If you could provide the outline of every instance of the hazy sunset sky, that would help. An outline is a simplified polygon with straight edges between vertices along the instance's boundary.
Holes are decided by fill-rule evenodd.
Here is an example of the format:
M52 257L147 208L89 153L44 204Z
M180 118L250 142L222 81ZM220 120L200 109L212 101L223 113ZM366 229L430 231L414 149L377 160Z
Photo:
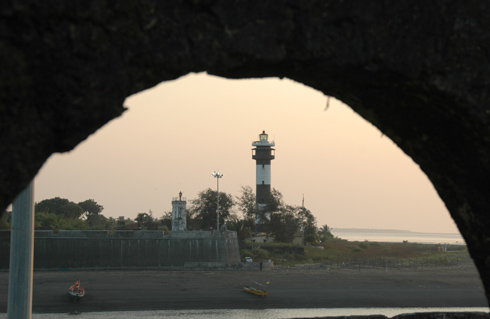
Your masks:
M134 219L138 213L152 210L153 216L158 218L171 209L171 201L181 190L188 201L196 198L198 192L208 188L216 189L216 180L210 173L218 169L224 176L220 181L220 190L238 196L241 186L252 186L255 192L255 162L252 158L252 143L264 129L275 142L276 157L271 164L272 187L283 193L286 204L300 205L304 194L305 206L317 217L318 227L326 224L333 228L401 229L424 232L457 233L457 229L447 210L428 179L414 162L399 149L392 141L342 103L332 98L326 110L327 98L320 92L287 79L229 80L203 74L191 74L177 80L163 83L156 87L127 98L125 106L129 108L122 116L110 122L69 153L53 155L42 168L35 180L35 201L61 196L75 202L92 199L104 206L103 214L107 217L125 216Z

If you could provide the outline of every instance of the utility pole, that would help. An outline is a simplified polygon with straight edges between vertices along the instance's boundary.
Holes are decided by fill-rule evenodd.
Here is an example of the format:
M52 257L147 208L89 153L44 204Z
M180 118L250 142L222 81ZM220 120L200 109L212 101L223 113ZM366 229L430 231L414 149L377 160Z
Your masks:
M219 179L223 177L225 175L223 174L218 172L214 172L213 170L212 174L217 180L217 231L219 235Z
M219 179L223 177L225 175L224 174L217 172L213 171L212 174L217 180L217 225L216 229L217 233L216 240L216 257L218 263L219 261L219 241L220 234L219 227Z
M8 305L8 319L32 319L32 297L33 275L34 228L34 186L32 181L18 196L13 203L11 230L10 255L9 274Z

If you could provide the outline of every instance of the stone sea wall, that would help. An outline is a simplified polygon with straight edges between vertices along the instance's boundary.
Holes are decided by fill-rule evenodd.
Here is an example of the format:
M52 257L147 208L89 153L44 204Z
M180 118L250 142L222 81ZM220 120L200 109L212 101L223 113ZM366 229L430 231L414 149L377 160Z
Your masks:
M188 262L213 263L240 263L240 258L236 233L229 231L217 233L216 232L200 231L171 232L167 236L161 231L60 231L56 233L52 231L35 231L34 250L34 269L84 268L128 268L151 267L182 267ZM10 232L0 232L0 269L9 269L10 241Z

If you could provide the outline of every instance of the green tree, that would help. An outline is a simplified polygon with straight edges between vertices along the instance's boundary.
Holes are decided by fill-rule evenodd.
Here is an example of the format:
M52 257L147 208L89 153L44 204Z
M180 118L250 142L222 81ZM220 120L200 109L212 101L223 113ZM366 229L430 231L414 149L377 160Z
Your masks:
M166 226L168 228L166 229L171 229L172 225L172 213L170 210L169 212L165 212L160 219L160 224L161 222L162 226Z
M54 230L81 230L86 229L86 224L80 219L76 219L66 218L65 215L46 212L40 212L35 214L35 227L48 227Z
M214 228L216 227L217 207L217 192L209 188L199 193L197 199L191 200L191 206L189 210L190 214L194 219L193 222L203 229ZM219 192L219 213L220 225L224 225L230 215L232 209L235 204L232 196L223 192Z
M316 219L311 212L311 211L303 207L298 207L297 210L297 214L300 225L300 229L304 232L305 239L308 235L317 235Z
M316 237L317 231L316 219L309 209L302 207L288 205L284 203L283 196L279 191L273 188L270 194L266 199L264 209L259 211L256 206L256 197L250 186L242 186L241 191L241 195L237 197L237 201L239 209L243 214L245 219L258 219L265 227L265 231L271 233L274 237L276 241L285 242L291 242L294 238L295 234L300 230L304 232L305 238L310 238L314 241Z
M190 230L196 230L201 229L201 221L196 218L197 212L189 209L186 209L186 221L187 229Z
M303 207L288 205L284 203L282 194L278 190L273 189L270 195L267 199L265 208L262 217L266 224L268 230L274 237L276 241L289 243L293 240L296 233L301 230L304 236L315 235L317 230L316 225L316 220L311 211Z
M151 209L150 209L148 213L138 213L136 218L134 219L138 224L138 226L142 229L146 229L146 224L153 222L154 219L153 216Z
M237 237L239 241L240 244L244 244L246 239L250 238L251 230L254 226L254 219L246 217L242 219L241 219L235 214L231 214L227 222L227 227L229 230L236 231L237 233Z
M280 213L286 211L287 207L283 200L283 195L277 190L274 187L269 194L266 199L266 205L264 209L258 211L258 219L263 223L270 226L272 215Z
M273 188L268 196L265 201L265 206L263 210L258 210L256 203L256 196L251 187L249 186L241 186L241 195L236 197L239 210L243 213L244 217L250 219L254 220L259 220L259 223L266 225L266 229L270 224L270 219L272 214L279 212L285 209L286 205L284 203L283 199L283 195L277 190Z
M162 230L165 235L168 234L169 234L169 229L166 225L162 225L158 227L158 230Z
M241 195L236 197L236 201L238 208L242 213L245 217L255 219L258 213L256 203L256 196L251 187L249 186L241 186Z
M56 197L51 199L47 199L35 204L35 213L43 212L48 213L53 213L58 215L62 215L66 218L73 219L77 219L81 217L83 213L83 209L78 205L66 199Z
M134 221L138 223L138 228L139 226L142 230L143 229L145 228L145 224L150 222L153 220L151 216L149 214L145 213L138 213L138 214L134 220Z
M299 223L298 218L294 212L294 207L287 206L282 209L278 211L271 213L271 217L269 223L269 229L271 233L274 237L275 241L280 242L289 243L293 241L295 233L299 230Z
M291 218L285 216L290 213L293 217L295 212L291 211L292 207L285 204L283 200L283 195L277 190L273 188L266 199L264 209L258 210L257 219L264 227L264 231L272 234L276 241L285 242L289 242L289 237L294 238L294 234L281 234L288 229L292 229L289 224L287 228L285 223L290 223L297 219Z
M125 217L123 216L119 216L117 220L117 226L124 226L126 223Z
M324 224L318 231L318 233L320 237L320 241L323 242L325 242L329 240L334 238L333 234L331 233L331 229L328 225Z
M99 214L95 215L90 215L85 222L89 227L90 229L95 230L100 230L113 228L118 223L114 220L116 219L107 218L103 215L102 214Z
M284 238L290 238L290 233L284 235L278 233L287 229L293 229L290 224L287 228L285 223L291 223L296 218L290 218L290 216L285 216L289 213L296 214L290 210L292 207L285 204L283 200L283 196L279 191L274 188L265 200L265 206L263 209L259 210L256 205L256 196L253 192L251 186L242 186L241 191L241 196L237 197L238 205L240 210L245 217L252 218L259 221L259 224L263 224L264 231L279 235L279 241L283 241Z
M92 199L89 199L82 202L79 202L77 205L81 207L83 211L83 215L85 216L87 224L90 226L92 226L96 224L101 224L99 223L103 222L104 218L101 218L101 213L103 209L103 206L99 204Z
M65 218L72 219L78 219L82 216L83 212L82 208L75 203L73 202L69 202L68 204L60 208L59 214L64 216Z
M320 236L317 234L307 234L309 235L305 235L304 239L305 243L309 244L316 245L320 242Z
M125 226L125 225L134 223L134 221L129 218L125 218L124 216L119 216L116 221L117 226Z
M106 218L106 217L101 214L98 215L104 218L104 228L102 229L106 229L111 230L117 228L118 224L118 222L115 218L111 217Z

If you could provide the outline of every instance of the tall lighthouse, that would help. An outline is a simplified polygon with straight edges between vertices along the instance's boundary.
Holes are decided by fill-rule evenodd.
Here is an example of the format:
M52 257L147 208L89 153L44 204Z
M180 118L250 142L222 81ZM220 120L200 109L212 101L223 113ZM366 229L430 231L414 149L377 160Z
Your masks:
M256 160L256 203L258 211L263 211L265 208L267 199L271 193L271 162L275 157L275 149L271 147L275 146L274 141L268 141L268 134L266 134L264 130L259 136L259 140L252 143L252 146L256 146L252 150L252 159ZM260 219L260 215L256 217L256 232L262 231L260 226L266 221Z

